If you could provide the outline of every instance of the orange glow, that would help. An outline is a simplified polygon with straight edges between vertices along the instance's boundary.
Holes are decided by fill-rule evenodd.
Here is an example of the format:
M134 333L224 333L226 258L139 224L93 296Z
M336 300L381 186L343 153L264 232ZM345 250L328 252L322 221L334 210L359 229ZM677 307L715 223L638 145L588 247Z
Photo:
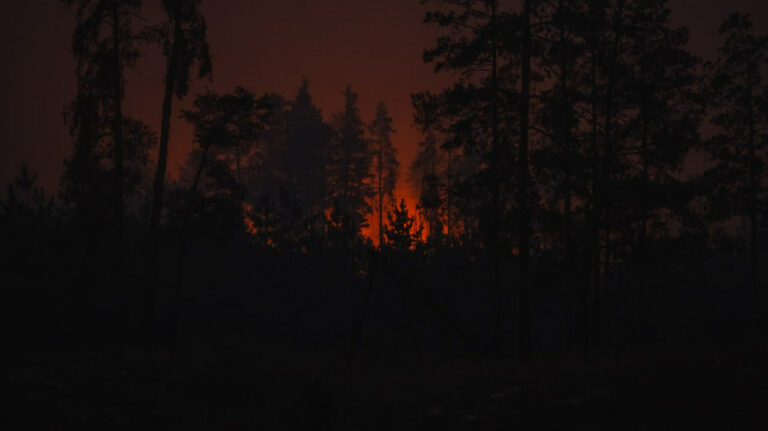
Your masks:
M425 226L425 222L417 208L418 202L416 195L416 191L408 184L403 184L399 182L395 192L395 202L399 204L400 199L404 199L410 216L416 218L416 222L414 226L414 234L420 226ZM374 211L367 217L367 226L362 229L362 235L379 245L378 231L378 208L374 208ZM242 207L243 221L245 226L246 232L251 235L257 234L258 230L250 214L253 209L253 205L249 203L243 202ZM387 224L387 213L392 211L392 203L385 203L383 220L385 225ZM421 240L426 240L427 236L426 229L422 229ZM330 210L326 210L326 217L330 217Z
M398 204L402 198L405 201L409 216L416 218L415 229L424 224L421 215L417 209L418 199L416 190L410 185L401 180L399 181L395 190L395 203ZM362 229L363 236L372 240L376 245L380 245L378 221L379 221L378 212L378 205L373 205L373 212L367 217L368 226ZM386 227L387 224L387 213L392 211L392 204L385 201L383 211L383 222ZM426 232L422 229L422 240L426 240Z
M246 228L246 232L251 235L256 235L257 231L254 220L249 216L253 208L253 205L244 202L242 205L243 215L243 220Z

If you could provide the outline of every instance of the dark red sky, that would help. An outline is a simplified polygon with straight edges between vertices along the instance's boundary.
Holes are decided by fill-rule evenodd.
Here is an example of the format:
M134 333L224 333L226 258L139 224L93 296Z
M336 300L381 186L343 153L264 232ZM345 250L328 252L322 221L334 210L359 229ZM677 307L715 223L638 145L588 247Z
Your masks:
M366 121L370 120L376 103L382 100L389 105L398 132L394 140L400 152L401 165L409 166L420 136L412 127L411 92L440 88L452 81L450 76L436 76L421 60L422 49L432 45L437 34L434 28L421 23L425 9L415 0L206 0L203 8L209 27L209 38L214 58L214 82L196 84L185 106L205 84L218 91L228 91L239 84L259 93L274 91L291 96L298 87L303 75L310 79L312 93L326 116L342 108L341 90L349 83L360 95L361 110ZM0 184L7 183L24 160L35 170L46 187L54 187L62 170L62 161L71 152L71 142L61 116L62 108L74 97L74 64L69 51L73 14L54 0L7 1L0 27L0 45L3 54L0 66ZM691 27L691 50L706 58L712 57L719 44L717 28L727 13L738 10L752 13L758 31L766 31L768 19L768 0L670 0L674 23ZM159 129L162 89L163 63L157 48L150 47L134 72L127 76L127 112L146 121L155 130ZM190 147L190 130L180 121L175 121L172 131L171 165L176 166ZM145 0L145 12L150 21L160 20L159 0ZM407 187L400 186L400 194L412 194Z

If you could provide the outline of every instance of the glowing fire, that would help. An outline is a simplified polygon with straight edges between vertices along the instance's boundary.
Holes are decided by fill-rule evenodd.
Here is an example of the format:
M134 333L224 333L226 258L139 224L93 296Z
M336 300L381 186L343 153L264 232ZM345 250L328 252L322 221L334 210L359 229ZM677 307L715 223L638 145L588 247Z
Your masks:
M395 192L395 202L399 204L400 200L404 200L410 216L416 218L414 229L417 230L421 227L425 226L426 222L422 218L417 209L418 199L415 195L415 192L410 187L399 185ZM362 234L376 244L380 244L378 220L379 222L378 209L376 206L372 213L368 215L367 222L368 225L362 229ZM243 203L242 206L244 224L247 232L254 236L257 232L257 228L255 222L251 217L252 205L248 203ZM384 204L383 219L385 226L387 222L387 213L391 212L393 207L391 202ZM426 229L422 229L421 239L426 240L428 233Z
M413 229L417 229L425 223L417 209L418 199L414 190L407 186L398 183L395 193L395 204L399 205L401 198L405 201L409 216L417 218ZM373 211L367 218L368 226L362 229L362 233L365 237L371 239L376 245L380 245L378 221L379 223L378 205L374 205ZM383 223L387 225L387 213L392 212L393 204L385 202L383 210ZM426 240L427 233L426 229L422 229L422 240Z

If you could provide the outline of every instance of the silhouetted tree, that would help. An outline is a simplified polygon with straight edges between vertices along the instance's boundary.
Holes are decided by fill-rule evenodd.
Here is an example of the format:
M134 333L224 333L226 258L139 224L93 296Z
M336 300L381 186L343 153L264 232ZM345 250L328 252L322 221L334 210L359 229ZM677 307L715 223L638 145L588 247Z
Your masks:
M428 242L434 246L439 244L443 230L443 214L451 210L444 208L444 192L446 185L444 158L437 141L435 134L431 132L427 132L425 139L419 143L418 153L411 167L411 174L415 185L419 191L418 207L427 223L428 235Z
M262 106L269 107L263 119L263 129L254 148L246 161L246 182L248 194L246 201L253 211L254 222L261 217L262 210L268 212L272 233L275 234L280 230L278 225L282 222L279 190L283 187L282 160L286 126L286 117L290 102L279 94L269 93L260 98ZM273 245L277 245L277 237L272 236ZM257 235L260 239L264 237Z
M461 184L462 195L470 197L470 212L477 215L484 242L489 251L492 262L494 307L492 327L495 349L500 353L503 313L502 304L501 259L511 247L508 230L511 199L507 199L512 179L508 172L512 161L510 145L516 114L509 106L515 95L514 82L519 75L513 65L520 56L511 50L515 40L512 14L499 12L498 0L475 0L471 1L436 1L442 8L427 13L423 22L436 24L446 30L448 35L439 38L435 47L424 52L424 61L435 65L435 71L454 70L461 73L461 79L453 88L446 91L436 99L427 92L413 96L415 105L422 115L417 114L424 128L438 126L450 136L446 143L448 148L462 148L463 157L473 154L479 155L481 162L471 176L471 181Z
M122 349L123 341L125 246L124 230L125 182L125 144L124 117L122 107L125 68L134 65L139 55L137 43L146 38L143 34L137 32L133 23L140 13L141 0L61 0L68 6L76 5L76 23L71 50L77 61L78 96L72 109L76 139L88 142L79 142L77 152L88 153L104 135L104 131L108 130L112 145L112 158L114 162L114 188L111 194L114 203L113 220L115 234L115 274L118 329L117 339L118 347ZM93 157L82 153L77 155L84 160L81 166L78 160L78 170L82 165L86 171L92 170Z
M394 191L397 181L399 164L396 157L397 152L391 141L391 133L395 132L392 126L392 119L387 112L386 105L382 102L377 105L375 117L369 128L375 146L373 158L376 172L377 188L376 192L378 204L377 210L378 214L378 237L379 245L383 245L383 222L384 200L387 199L387 203L391 203L394 199Z
M358 95L348 87L343 93L345 101L344 111L335 115L332 124L335 129L335 135L328 160L327 171L330 180L329 189L330 198L339 210L350 214L342 219L352 224L351 229L357 232L365 225L366 216L372 211L367 201L373 196L373 188L371 182L371 159L370 142L365 136L363 125L357 105Z
M109 157L111 144L106 139L109 135L109 123L101 119L99 106L95 94L90 94L96 88L90 88L89 78L83 77L78 79L81 83L79 93L65 113L65 119L69 126L74 145L72 154L65 162L60 187L63 200L72 207L83 244L84 262L91 262L93 257L99 255L96 249L98 240L103 236L99 233L107 225L112 207L109 166Z
M617 232L615 257L638 268L639 276L635 285L639 308L631 318L646 326L651 308L649 303L652 286L648 279L654 254L658 254L659 244L671 235L668 226L680 218L679 208L686 206L693 196L688 185L682 180L685 159L698 140L704 104L699 89L699 60L687 50L688 29L670 27L668 11L665 0L645 4L641 3L634 5L627 34L631 51L629 75L630 108L626 123L625 143L619 146L621 154L619 163L626 166L626 172L615 180L617 190L613 198L617 207Z
M3 226L13 226L17 227L21 224L36 219L46 219L52 216L55 204L53 197L47 196L44 190L38 183L38 175L31 172L26 164L22 164L17 175L12 182L7 185L7 194L4 201L0 201L0 207L2 210ZM5 232L9 234L12 232Z
M720 34L726 38L719 51L720 57L711 67L711 80L708 93L716 111L711 121L720 131L709 141L709 152L716 164L711 173L719 178L711 200L713 209L723 215L730 216L746 215L749 220L750 282L756 293L758 285L759 216L768 196L765 185L766 161L768 146L768 117L765 112L768 105L768 87L764 80L768 64L768 36L754 34L749 16L739 13L730 15L720 28Z
M198 65L198 77L202 78L211 75L212 67L208 44L206 39L207 27L204 18L198 9L203 0L163 0L162 4L167 20L156 31L158 40L161 44L166 61L165 87L162 110L161 131L154 187L154 195L151 220L151 228L154 233L161 219L166 176L167 159L173 98L175 96L180 100L186 96L189 90L189 81L190 69Z
M272 245L285 251L292 250L306 252L316 251L321 248L325 231L325 212L331 202L329 198L330 180L327 176L327 167L331 154L331 145L334 131L323 119L321 111L314 103L309 90L309 83L305 78L294 99L290 101L278 95L268 94L261 98L261 106L270 106L268 115L264 120L264 130L247 163L249 194L248 202L254 209L263 207L263 202L269 202L272 211L270 216L275 224L271 235Z
M393 207L392 212L387 213L388 224L384 229L384 234L386 238L388 246L397 251L409 251L421 238L421 229L415 227L416 219L409 214L405 201L402 198L399 205Z
M3 275L3 290L4 301L3 318L21 305L16 301L22 299L25 292L31 291L36 274L50 267L60 256L47 252L52 239L65 236L68 219L65 210L55 198L47 193L38 182L38 175L30 170L26 164L22 164L15 177L7 186L4 193L0 192L0 256L0 271ZM9 320L4 320L4 325L14 332L14 326L8 324ZM45 301L47 298L36 291L36 296ZM57 284L56 289L63 288ZM66 294L72 295L73 291Z
M570 311L563 316L566 326L573 327L576 305L584 302L577 299L584 283L578 283L577 270L584 266L579 264L583 254L577 252L577 246L583 242L578 236L584 209L583 189L586 169L583 142L579 137L580 111L584 91L578 76L584 63L584 53L583 22L586 18L586 0L543 0L539 2L542 21L536 34L540 52L539 69L553 83L541 91L539 108L532 121L540 135L537 147L531 154L534 181L541 184L539 204L535 211L536 216L540 221L537 234L542 238L551 238L551 247L545 252L563 260L559 267L557 285L563 289L563 301Z
M523 0L521 18L521 51L520 110L519 115L520 133L517 164L518 168L518 201L519 209L518 244L520 260L520 266L518 294L520 345L520 356L525 360L530 359L531 351L531 317L529 291L529 281L531 218L529 206L529 183L530 177L529 162L530 102L532 42L531 29L532 0Z
M309 82L304 78L302 84L285 115L285 121L281 132L283 140L280 147L280 175L289 200L296 202L304 217L322 218L322 213L326 205L326 166L332 130L323 120L321 111L315 105L309 90Z
M445 199L447 224L450 238L457 234L462 237L464 242L473 241L479 244L485 239L479 234L481 224L487 234L488 217L483 216L488 213L489 203L488 192L481 181L486 170L485 160L488 153L487 107L487 93L472 85L458 84L438 95L427 93L419 93L412 96L415 112L414 119L425 135L432 134L441 142L439 149L446 157Z
M189 156L188 168L183 171L183 181L188 184L189 196L187 211L183 216L186 221L193 215L207 219L209 227L217 225L226 230L231 230L243 224L243 212L242 203L245 198L245 161L256 143L263 126L262 120L266 111L254 94L239 86L233 93L221 95L211 92L198 96L195 101L193 110L184 111L183 118L194 126L195 148Z
M221 95L211 92L198 96L195 101L193 110L184 111L183 116L194 128L195 150L190 154L188 164L192 169L185 174L192 176L183 179L188 183L186 204L183 209L178 246L174 322L178 331L178 310L183 280L183 270L190 225L193 216L197 216L198 222L203 224L205 230L215 230L221 234L245 232L246 209L242 206L246 195L244 172L244 163L263 126L263 119L268 113L253 93L239 86L233 93ZM173 343L178 342L176 334Z
M541 150L546 161L544 168L553 174L551 190L553 200L562 202L562 222L561 241L566 251L566 261L571 261L574 255L573 240L574 221L573 217L575 172L580 149L574 135L578 126L577 107L581 95L577 83L577 73L584 47L579 32L579 23L583 16L584 0L545 0L541 2L546 24L541 31L542 45L541 68L555 80L552 87L542 93L543 104L538 121L547 132L545 136L552 144L551 146L542 145Z
M504 232L509 211L504 202L510 201L508 191L511 180L508 170L511 164L511 147L516 111L511 105L515 92L514 85L518 75L513 66L518 56L510 53L515 40L512 15L507 12L499 12L498 0L452 1L436 0L435 4L443 6L426 14L424 22L438 25L449 34L438 39L436 46L423 52L425 62L434 64L435 72L456 71L460 73L459 83L436 96L429 93L415 94L413 98L417 111L416 120L424 129L446 134L445 147L450 150L461 149L456 158L465 158L465 174L460 188L473 190L460 193L476 202L464 202L467 209L478 216L487 247L498 255L503 254L499 248L509 247Z
M145 309L143 327L143 332L146 343L154 316L154 308L157 272L159 239L158 227L160 223L164 201L168 149L173 98L183 99L188 94L190 69L197 65L199 78L211 75L212 67L208 44L206 38L207 27L204 19L199 10L202 0L163 0L162 4L167 20L156 31L157 38L161 44L166 61L165 87L163 99L159 148L154 181L153 200L150 222L150 248L149 259L152 277L145 285Z

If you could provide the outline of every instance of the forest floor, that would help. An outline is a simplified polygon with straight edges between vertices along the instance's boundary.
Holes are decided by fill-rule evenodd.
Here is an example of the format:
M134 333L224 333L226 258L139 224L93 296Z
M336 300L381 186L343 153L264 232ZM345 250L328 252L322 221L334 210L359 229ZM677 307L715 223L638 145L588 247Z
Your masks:
M106 353L76 352L21 355L3 354L0 378L0 430L133 430L156 429L205 430L291 429L304 430L672 430L695 429L768 430L768 350L762 345L695 352L616 356L588 361L537 360L524 367L511 360L414 356L386 357L364 354L352 361L342 358L330 359L319 356L271 356L239 352L208 352L180 357L172 373L161 367L149 372L139 359L117 368Z

